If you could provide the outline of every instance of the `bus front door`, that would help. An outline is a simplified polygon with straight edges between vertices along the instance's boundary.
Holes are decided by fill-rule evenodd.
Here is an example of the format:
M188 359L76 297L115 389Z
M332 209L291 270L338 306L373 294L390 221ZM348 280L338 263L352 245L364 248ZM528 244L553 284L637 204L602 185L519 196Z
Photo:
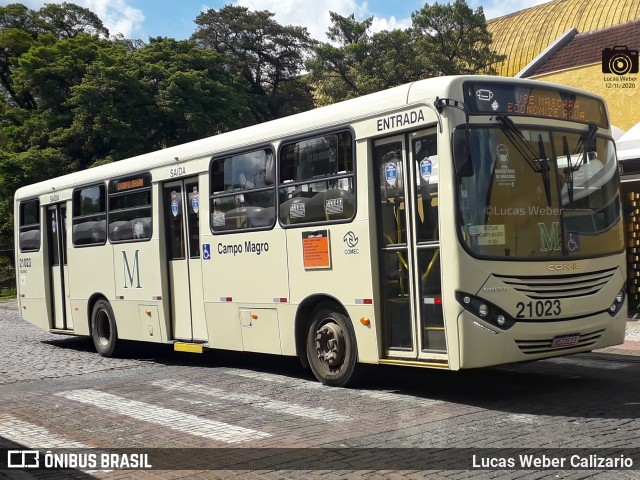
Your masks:
M440 246L438 232L438 172L437 140L435 128L376 140L373 147L375 188L377 193L376 216L379 251L379 278L384 348L384 355L390 358L415 359L447 364L446 339L441 300Z
M170 293L172 326L174 339L187 341L204 342L208 339L205 317L203 298L202 273L200 257L199 207L198 178L191 178L178 181L168 182L163 185L163 204Z
M66 204L57 204L46 207L46 224L48 252L49 280L50 289L49 296L53 322L50 328L58 330L74 330L70 310L67 259L67 251Z

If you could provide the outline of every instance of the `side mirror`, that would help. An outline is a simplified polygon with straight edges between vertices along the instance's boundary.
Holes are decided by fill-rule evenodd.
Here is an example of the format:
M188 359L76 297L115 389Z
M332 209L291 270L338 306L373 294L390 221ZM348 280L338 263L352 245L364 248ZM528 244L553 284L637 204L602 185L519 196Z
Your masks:
M474 175L474 167L471 155L471 146L469 130L461 128L456 128L453 133L452 139L453 151L453 159L456 175L460 177L469 177Z

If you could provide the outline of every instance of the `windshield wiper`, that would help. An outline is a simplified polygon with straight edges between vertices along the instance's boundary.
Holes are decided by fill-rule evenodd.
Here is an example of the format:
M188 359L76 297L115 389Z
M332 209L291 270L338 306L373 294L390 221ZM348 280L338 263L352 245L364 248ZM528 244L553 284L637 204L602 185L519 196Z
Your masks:
M587 150L592 143L595 137L598 127L595 123L588 123L589 129L585 134L580 136L580 140L578 142L574 151L574 154L577 154L582 149L582 156L578 160L574 166L572 167L572 171L577 171L582 164L586 163Z
M545 152L542 135L540 135L538 144L539 150L539 159L536 158L536 153L530 143L524 136L520 130L508 116L501 115L494 117L505 126L505 133L506 135L533 171L541 174L545 191L546 198L549 206L551 206L551 190L548 159Z
M567 191L569 202L570 208L573 208L574 194L573 188L574 182L574 169L572 163L571 157L566 136L563 136L563 153L567 159L567 167L565 170L565 174L567 185Z
M508 116L501 115L494 117L505 126L505 133L518 152L525 160L532 170L539 173L540 171L534 162L536 154L534 149L530 145L520 130Z
M540 133L538 142L539 150L539 156L542 167L541 168L541 172L548 206L551 206L551 191L548 158L547 158L544 146L544 142L541 134Z

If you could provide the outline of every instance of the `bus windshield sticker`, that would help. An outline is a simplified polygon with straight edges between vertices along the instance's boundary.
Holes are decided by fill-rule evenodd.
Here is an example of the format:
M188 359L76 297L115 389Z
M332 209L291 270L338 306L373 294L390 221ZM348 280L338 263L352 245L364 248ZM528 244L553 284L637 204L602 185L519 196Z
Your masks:
M306 216L305 204L303 203L294 203L290 205L290 211L289 213L291 218L302 218Z
M342 214L344 210L343 209L343 198L335 198L333 199L326 199L325 204L326 214Z
M423 179L428 182L431 176L432 172L432 163L431 161L427 159L423 159L420 163L420 174Z
M197 187L193 187L192 200L191 199L192 210L197 214L199 210L199 195L197 189Z
M134 224L133 234L135 239L145 238L144 230L144 226L142 222L139 221Z
M303 259L304 269L327 269L331 268L331 261L329 235L328 230L319 230L321 231L302 232Z
M500 225L473 225L469 226L469 235L472 237L477 239L477 245L485 246L490 245L503 245L506 243L505 230L505 224Z
M385 177L386 181L391 187L395 187L397 179L397 168L395 164L393 163L389 163L385 168Z
M226 222L225 215L225 213L213 213L213 226L225 226Z

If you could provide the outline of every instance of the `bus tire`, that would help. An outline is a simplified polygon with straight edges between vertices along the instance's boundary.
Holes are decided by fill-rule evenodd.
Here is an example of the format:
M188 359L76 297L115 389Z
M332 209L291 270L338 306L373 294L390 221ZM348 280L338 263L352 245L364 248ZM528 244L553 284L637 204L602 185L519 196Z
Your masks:
M93 307L91 319L91 330L93 342L96 350L102 357L112 357L116 356L118 349L118 343L117 330L115 318L113 311L108 301L104 300L98 300Z
M349 318L327 306L320 306L311 314L311 322L307 333L306 350L308 362L316 378L322 383L329 386L343 387L354 379L354 374L357 364L357 350L354 331Z

